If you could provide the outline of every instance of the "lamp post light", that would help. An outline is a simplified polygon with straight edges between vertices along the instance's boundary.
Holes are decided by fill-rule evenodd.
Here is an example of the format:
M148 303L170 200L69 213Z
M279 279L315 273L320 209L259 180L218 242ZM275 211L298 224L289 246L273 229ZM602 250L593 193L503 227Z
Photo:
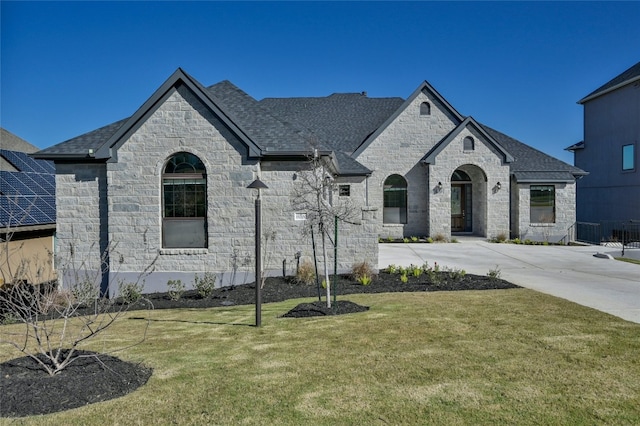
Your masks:
M262 182L258 177L246 188L251 189L257 189L257 195L255 201L255 290L255 327L261 327L261 284L262 280L261 249L261 206L260 189L268 189L268 186Z

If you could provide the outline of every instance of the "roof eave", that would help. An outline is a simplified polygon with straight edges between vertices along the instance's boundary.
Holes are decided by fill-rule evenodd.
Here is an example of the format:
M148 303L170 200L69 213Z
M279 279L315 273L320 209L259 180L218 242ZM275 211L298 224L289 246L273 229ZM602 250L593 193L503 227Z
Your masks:
M619 89L625 86L633 83L640 80L640 76L636 76L609 88L593 93L578 101L577 103L583 105L587 102L604 95Z

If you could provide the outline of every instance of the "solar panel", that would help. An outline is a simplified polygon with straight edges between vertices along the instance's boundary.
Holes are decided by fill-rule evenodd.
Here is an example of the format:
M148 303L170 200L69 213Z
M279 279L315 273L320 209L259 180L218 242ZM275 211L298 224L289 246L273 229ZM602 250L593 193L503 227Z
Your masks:
M55 223L56 218L55 187L55 167L52 161L36 160L23 153L14 151L0 150L0 155L21 171L17 172L0 171L0 227L13 226L20 226Z

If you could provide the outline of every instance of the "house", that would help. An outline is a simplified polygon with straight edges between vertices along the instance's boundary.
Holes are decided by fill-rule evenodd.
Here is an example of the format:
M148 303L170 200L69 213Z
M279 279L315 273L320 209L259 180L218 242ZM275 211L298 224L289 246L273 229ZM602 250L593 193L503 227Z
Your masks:
M314 152L324 160L330 175L329 197L334 203L347 202L357 211L357 219L339 225L338 270L347 272L355 262L366 261L377 267L377 238L440 235L447 239L458 232L492 238L497 236L560 240L575 221L575 180L586 172L555 159L456 111L427 81L421 84L408 98L372 98L363 93L334 94L324 97L254 99L227 80L206 88L179 68L132 116L38 152L35 157L55 161L58 211L58 252L92 253L95 260L108 250L111 270L118 269L121 279L131 279L152 262L155 271L145 279L147 289L162 289L170 278L192 283L194 274L218 272L221 284L251 281L254 240L254 193L246 187L258 176L269 188L262 191L263 227L270 236L266 265L273 272L312 255L312 232L304 212L293 209L291 195L301 184L300 176Z
M577 221L600 224L609 229L605 234L614 230L623 221L640 220L640 171L639 167L640 133L640 61L577 102L584 106L584 140L567 148L574 153L574 163L577 167L588 170L590 174L577 182ZM609 234L601 237L608 238Z
M3 128L0 128L0 285L16 279L23 280L36 284L52 279L54 272L53 256L55 240L56 221L55 200L55 179L53 162L45 160L35 160L27 155L39 149Z

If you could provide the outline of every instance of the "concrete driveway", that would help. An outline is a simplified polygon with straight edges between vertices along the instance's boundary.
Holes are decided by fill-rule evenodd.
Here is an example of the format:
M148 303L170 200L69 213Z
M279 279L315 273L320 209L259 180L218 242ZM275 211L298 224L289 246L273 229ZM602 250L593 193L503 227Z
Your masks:
M629 321L640 323L640 265L593 256L598 253L620 256L620 249L600 246L571 247L567 246L532 246L490 243L478 238L459 238L460 243L408 244L379 244L379 265L381 269L391 264L406 266L411 264L422 265L425 261L432 265L435 261L440 265L455 268L461 268L471 274L484 275L490 270L498 268L501 272L501 278L523 287L566 299L619 317ZM640 249L632 249L625 252L626 257L640 258Z

